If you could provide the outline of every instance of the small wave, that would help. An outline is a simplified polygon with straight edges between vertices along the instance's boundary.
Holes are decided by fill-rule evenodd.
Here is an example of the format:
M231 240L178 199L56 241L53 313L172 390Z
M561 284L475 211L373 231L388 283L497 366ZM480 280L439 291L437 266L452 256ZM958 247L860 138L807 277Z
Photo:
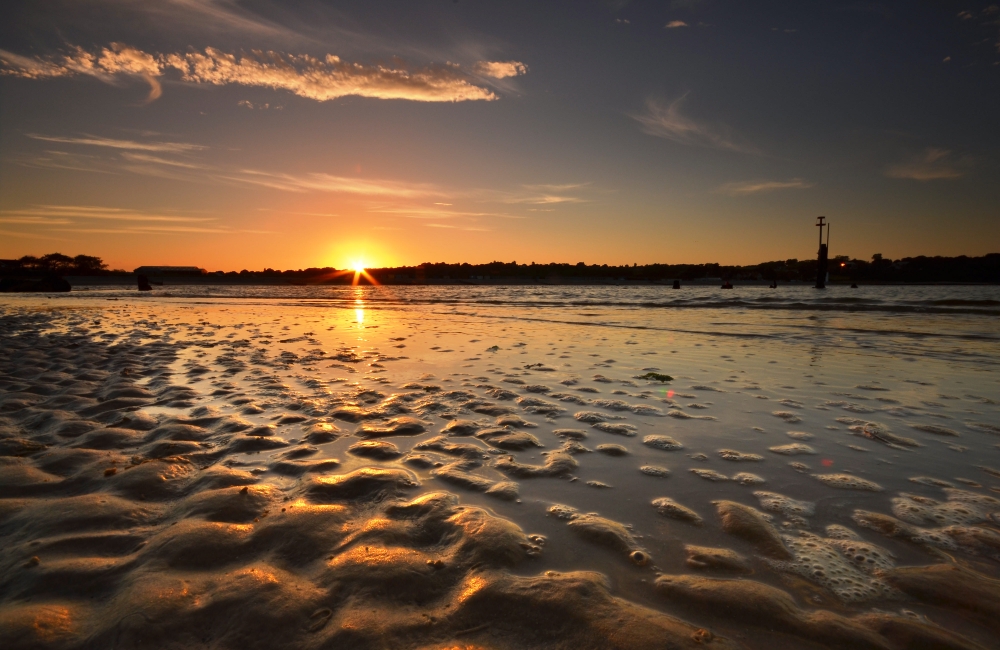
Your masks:
M934 300L928 301L929 304L943 306L1000 306L1000 301L987 299L979 300L949 299L944 299L940 300Z
M368 307L421 305L507 307L530 309L565 308L651 310L764 310L819 312L988 316L1000 316L1000 288L990 287L866 287L866 296L848 295L842 288L823 293L804 286L797 286L766 294L758 287L744 287L736 294L705 287L692 287L679 294L660 286L640 286L636 287L501 285L480 287L441 285L371 287L258 285L177 285L143 296L143 300L160 298L218 300L300 301L305 304L318 303L334 306L353 305L360 297ZM66 294L65 298L139 297L130 287L94 287Z

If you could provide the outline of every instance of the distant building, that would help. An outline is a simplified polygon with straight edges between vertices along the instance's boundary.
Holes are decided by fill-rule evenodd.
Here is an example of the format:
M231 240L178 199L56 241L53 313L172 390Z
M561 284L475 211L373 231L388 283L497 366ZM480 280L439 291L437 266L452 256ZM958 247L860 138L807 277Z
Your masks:
M208 274L205 269L193 266L142 266L135 269L134 273L138 275L155 276L202 276Z

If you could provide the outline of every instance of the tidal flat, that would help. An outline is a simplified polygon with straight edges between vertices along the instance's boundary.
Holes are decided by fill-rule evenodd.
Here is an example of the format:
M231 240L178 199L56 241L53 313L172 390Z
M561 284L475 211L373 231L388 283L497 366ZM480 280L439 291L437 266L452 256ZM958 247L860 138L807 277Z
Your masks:
M823 294L807 288L670 289L665 287L165 287L149 294L99 287L60 296L3 296L0 303L0 633L4 648L761 648L992 648L1000 634L1000 292L990 287L832 288Z

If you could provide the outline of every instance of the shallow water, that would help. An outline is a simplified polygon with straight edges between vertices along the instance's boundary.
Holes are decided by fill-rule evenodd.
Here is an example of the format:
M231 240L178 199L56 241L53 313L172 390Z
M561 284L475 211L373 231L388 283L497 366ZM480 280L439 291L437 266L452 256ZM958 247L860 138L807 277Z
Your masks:
M611 594L682 619L749 647L769 647L792 636L798 644L844 645L813 622L748 624L710 604L692 608L690 593L652 584L659 576L735 577L686 564L685 545L731 549L742 555L751 574L740 583L776 586L794 597L804 616L817 609L859 620L872 611L895 612L898 618L944 626L990 648L998 629L980 611L921 595L878 572L905 566L956 565L996 579L1000 557L1000 489L999 289L990 287L765 288L565 287L198 287L169 287L147 294L97 287L53 297L3 296L0 308L3 338L24 344L91 345L92 366L114 374L79 380L76 394L111 400L103 386L120 378L116 351L133 355L129 380L143 398L96 417L94 404L58 409L120 431L119 419L137 411L149 416L148 432L183 419L206 432L172 453L206 467L221 466L290 499L309 498L309 480L372 466L407 469L422 485L404 498L445 490L544 539L506 572L522 576L589 570L606 575ZM42 467L55 448L98 449L119 464L163 444L153 433L96 444L94 431L68 438L45 428L37 412L57 408L29 396L42 394L46 358L22 357L24 345L5 349L1 415L8 420L7 437L37 439L49 448L17 454L16 464ZM720 524L717 501L733 501L762 511L782 539L787 557L770 556L760 541ZM473 445L476 450L415 449L456 420L470 420L478 431L498 426L530 447L477 435L446 435L443 444ZM0 587L1 607L22 606L27 595L61 602L68 599L57 586L36 586L25 574ZM829 525L845 527L875 548L883 565L857 567ZM578 445L565 447L578 466L545 477L546 453L560 450L570 438L552 432L577 429ZM347 450L365 438L395 444L398 457L374 459ZM0 518L0 534L24 556L37 536ZM666 496L700 516L701 525L659 514L652 500ZM589 534L586 512L626 526L616 533ZM238 452L233 441L240 437L278 441L271 451ZM502 481L517 483L517 500L505 500L482 490ZM23 477L11 484L21 496L56 500ZM669 436L683 448L665 451L642 443L648 435ZM385 430L395 418L414 418L421 432ZM325 423L340 433L325 442L307 436ZM577 510L571 522L549 513L553 504ZM848 489L829 483L835 475L864 480ZM874 523L863 511L894 517L895 524ZM885 647L910 647L883 629ZM641 567L628 558L636 549L652 558ZM600 452L606 443L626 447L624 456ZM640 378L650 372L671 375L668 382ZM641 472L647 465L666 469L667 477ZM486 627L476 642L498 644ZM60 372L70 375L75 360L62 362ZM713 481L690 470L712 470Z

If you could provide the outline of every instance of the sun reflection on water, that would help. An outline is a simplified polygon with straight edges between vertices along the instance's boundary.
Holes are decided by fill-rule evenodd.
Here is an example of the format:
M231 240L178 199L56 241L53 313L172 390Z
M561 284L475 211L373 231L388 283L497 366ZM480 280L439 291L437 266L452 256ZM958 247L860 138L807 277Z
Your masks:
M355 299L355 320L358 327L363 327L365 316L365 304L363 298L363 290L359 288L354 289Z

